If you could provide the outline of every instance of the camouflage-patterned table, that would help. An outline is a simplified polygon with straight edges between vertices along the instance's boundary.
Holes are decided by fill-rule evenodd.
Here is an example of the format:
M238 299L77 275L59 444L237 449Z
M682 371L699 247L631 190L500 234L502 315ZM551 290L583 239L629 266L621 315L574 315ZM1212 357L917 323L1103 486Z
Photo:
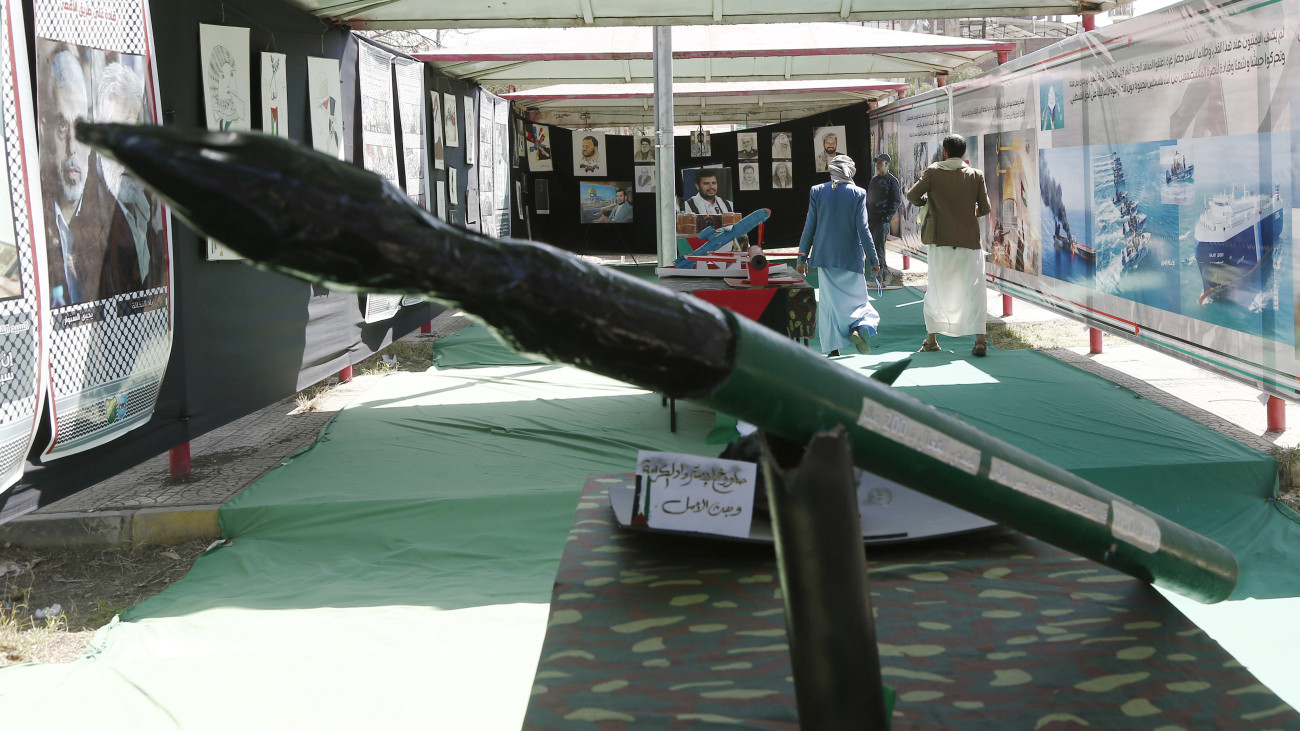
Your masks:
M1146 584L1021 534L999 531L959 539L871 549L870 572L883 675L898 692L894 729L1240 729L1298 729L1300 716ZM606 497L607 486L628 484L632 473L588 477L556 580L548 629L525 722L527 729L683 728L717 724L750 729L795 729L797 723L779 583L771 547L622 530L617 527Z

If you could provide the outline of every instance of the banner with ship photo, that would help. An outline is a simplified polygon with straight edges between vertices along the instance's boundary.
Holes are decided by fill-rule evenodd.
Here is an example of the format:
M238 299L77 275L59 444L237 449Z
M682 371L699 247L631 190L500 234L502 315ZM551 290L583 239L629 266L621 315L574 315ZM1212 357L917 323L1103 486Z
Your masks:
M990 278L997 286L1277 393L1294 397L1300 359L1297 344L1293 203L1297 200L1293 170L1300 161L1300 144L1291 131L1300 109L1300 0L1269 2L1187 2L1069 39L969 80L883 107L875 112L873 152L890 152L905 188L912 183L922 150L950 131L983 143L983 169L994 209L986 226ZM912 210L905 206L899 228L905 252L924 257ZM950 101L954 110L949 121L938 110Z
M48 286L44 291L51 309L50 384L51 439L42 455L47 460L89 449L146 423L153 412L170 352L172 323L169 216L160 202L117 163L90 151L72 137L72 121L80 116L100 122L155 123L161 116L148 5L142 0L99 1L39 0L34 5L36 95L42 114L37 127Z
M44 294L48 286L44 279L45 256L41 205L31 205L40 200L35 112L31 91L25 26L21 5L11 2L0 5L0 66L6 78L0 88L0 109L3 113L4 177L0 189L0 495L20 479L28 451L32 444L44 399L48 346L48 309Z

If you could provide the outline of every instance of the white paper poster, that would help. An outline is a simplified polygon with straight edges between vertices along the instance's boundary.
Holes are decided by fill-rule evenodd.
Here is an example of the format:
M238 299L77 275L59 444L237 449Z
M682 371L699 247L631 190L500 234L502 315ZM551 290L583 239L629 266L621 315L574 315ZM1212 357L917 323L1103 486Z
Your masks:
M158 199L119 164L69 140L68 131L78 116L102 122L154 124L160 117L154 50L150 44L148 7L144 2L118 2L111 13L85 15L72 3L37 0L35 16L37 98L43 109L56 110L39 121L41 198L48 285L45 291L51 310L50 394L52 435L41 459L52 459L92 448L147 423L154 409L171 347L172 315L169 214ZM201 26L202 80L211 120L232 130L249 128L247 29Z
M573 134L573 165L574 175L580 177L608 177L608 168L606 156L605 133L591 130L575 130Z
M262 52L261 60L262 132L283 137L289 137L288 123L286 55L278 53Z
M423 208L429 209L427 198L427 159L425 153L424 114L423 100L424 96L424 82L423 63L400 57L394 59L394 73L397 85L399 120L401 130L406 192L411 199Z
M248 28L200 24L200 55L207 128L213 131L246 131L252 129L250 52ZM207 260L239 260L243 257L212 239L207 239Z
M397 118L393 95L392 54L366 42L359 42L358 47L358 72L361 112L363 155L363 167L388 180L400 189L402 185L397 162ZM366 322L373 322L393 317L400 305L401 295L367 294Z
M449 202L454 205L458 203L457 184L458 172L456 168L453 167L447 170L448 180Z
M444 118L445 144L449 147L460 147L460 134L459 129L460 118L457 108L458 103L456 95L449 93L443 93L443 103L442 107Z
M529 170L533 172L553 171L553 162L549 126L529 122L526 127L526 142Z
M650 528L747 538L751 528L757 467L755 463L662 452L639 451L637 459L637 480L636 503L633 507L633 524L645 519Z
M474 165L476 161L478 122L479 117L475 112L475 105L473 96L466 95L464 99L464 105L463 124L466 142L465 161L467 165Z
M342 143L342 123L339 117L340 113L341 84L339 63L336 59L308 57L308 95L310 107L311 137L313 149L343 159L345 147Z
M441 170L445 168L444 136L444 127L442 111L442 95L435 91L430 91L429 95L431 103L430 112L430 118L432 122L432 152L434 169Z

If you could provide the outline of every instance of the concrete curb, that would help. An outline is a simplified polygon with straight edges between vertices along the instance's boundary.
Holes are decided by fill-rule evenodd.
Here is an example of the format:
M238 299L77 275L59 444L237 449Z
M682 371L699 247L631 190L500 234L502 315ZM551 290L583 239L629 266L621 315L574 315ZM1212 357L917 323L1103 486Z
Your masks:
M220 535L217 514L220 505L151 508L80 513L33 513L0 526L0 543L7 542L31 548L48 548L103 549L131 545L171 545L197 538L217 539Z

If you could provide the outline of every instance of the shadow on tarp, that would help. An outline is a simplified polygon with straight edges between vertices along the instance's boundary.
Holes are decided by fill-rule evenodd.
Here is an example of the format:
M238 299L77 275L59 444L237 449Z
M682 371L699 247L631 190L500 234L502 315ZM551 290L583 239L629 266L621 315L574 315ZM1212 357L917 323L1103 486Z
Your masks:
M221 606L268 609L410 605L450 609L520 602L548 603L554 577L583 482L588 473L634 470L637 449L716 455L721 448L703 443L715 417L711 411L678 403L678 432L668 430L668 413L659 396L572 369L546 366L507 377L487 371L388 376L359 404L344 410L315 446L251 486L220 510L223 534L234 537L232 544L203 556L177 585L129 610L124 619L183 615ZM448 387L448 379L465 381L469 388Z

